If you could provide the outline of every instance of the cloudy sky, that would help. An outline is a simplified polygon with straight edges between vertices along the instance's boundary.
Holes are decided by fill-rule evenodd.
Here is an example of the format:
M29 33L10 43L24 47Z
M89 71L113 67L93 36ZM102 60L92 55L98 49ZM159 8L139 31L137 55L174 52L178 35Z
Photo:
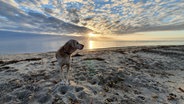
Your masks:
M105 33L112 34L122 34L139 32L156 31L179 30L184 30L184 0L0 0L0 30L18 31L37 32L58 34L67 33L74 33L76 32L81 33L85 33L91 31L102 33L107 34Z

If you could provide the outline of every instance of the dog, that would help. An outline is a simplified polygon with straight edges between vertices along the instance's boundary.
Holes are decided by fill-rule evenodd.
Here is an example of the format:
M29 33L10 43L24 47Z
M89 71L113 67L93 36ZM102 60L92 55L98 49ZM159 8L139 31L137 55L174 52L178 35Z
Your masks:
M61 47L59 49L56 53L56 56L55 54L58 64L58 65L60 69L60 79L62 79L62 82L60 83L65 84L69 84L68 80L68 76L70 68L70 60L71 54L77 50L77 49L82 50L84 47L84 45L79 43L77 40L74 40L72 39L67 42ZM65 77L64 79L64 75L63 68L65 66L67 66L67 73Z

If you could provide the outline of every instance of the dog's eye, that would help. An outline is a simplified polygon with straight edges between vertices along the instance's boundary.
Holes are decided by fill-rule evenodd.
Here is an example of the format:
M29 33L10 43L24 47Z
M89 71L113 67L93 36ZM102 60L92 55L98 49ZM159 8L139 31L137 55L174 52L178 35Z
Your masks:
M75 44L80 44L78 42Z

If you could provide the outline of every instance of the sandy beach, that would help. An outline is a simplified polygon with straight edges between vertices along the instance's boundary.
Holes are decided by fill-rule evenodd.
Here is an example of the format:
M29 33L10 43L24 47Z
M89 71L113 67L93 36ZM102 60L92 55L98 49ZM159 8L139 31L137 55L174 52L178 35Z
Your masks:
M183 104L184 102L184 46L147 46L139 47L131 47L113 48L93 50L89 50L79 51L73 54L71 62L70 78L70 85L61 85L59 79L59 71L56 64L55 52L39 53L31 53L12 55L0 55L0 103L3 104Z

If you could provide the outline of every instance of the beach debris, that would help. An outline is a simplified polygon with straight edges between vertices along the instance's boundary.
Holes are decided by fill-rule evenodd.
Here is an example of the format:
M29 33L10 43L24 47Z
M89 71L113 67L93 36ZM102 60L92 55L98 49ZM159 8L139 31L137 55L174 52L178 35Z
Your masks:
M176 95L172 93L170 93L167 97L168 100L176 100L177 95Z
M144 100L145 100L145 97L141 95L136 97L139 99Z
M157 99L159 96L157 94L153 94L152 97L152 98Z
M182 92L184 93L184 88L183 90L180 86L178 89Z
M105 59L97 57L93 57L95 58L85 58L82 60L95 60L100 61L104 61Z

